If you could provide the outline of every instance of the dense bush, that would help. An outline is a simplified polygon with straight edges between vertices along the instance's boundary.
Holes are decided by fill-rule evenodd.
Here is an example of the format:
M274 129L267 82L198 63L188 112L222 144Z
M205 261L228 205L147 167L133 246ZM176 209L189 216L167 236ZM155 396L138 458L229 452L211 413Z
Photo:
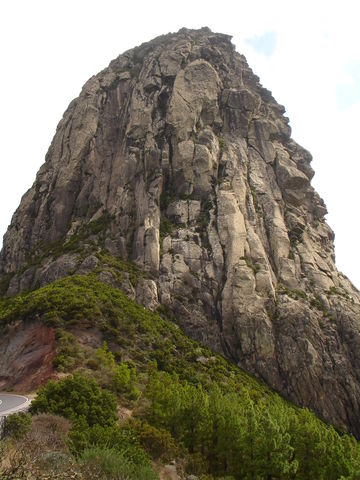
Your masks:
M110 447L118 451L123 452L131 462L145 464L149 463L149 457L141 446L138 433L130 424L106 426L96 425L88 428L77 421L70 432L71 447L73 452L79 453L95 445L102 448Z
M93 475L97 476L92 478L115 480L158 480L158 476L153 469L150 464L135 464L128 459L124 454L112 448L101 448L96 446L85 450L82 454L81 459L85 472L89 472Z
M158 428L150 424L146 421L133 420L131 424L136 431L141 445L153 460L169 461L174 458L176 458L181 453L178 446L175 442L169 431L162 427Z
M138 399L140 395L140 391L136 386L136 378L137 380L136 372L136 368L132 365L125 363L121 363L115 367L114 371L113 382L113 386L116 392L126 394L127 398L134 400Z
M85 467L85 470L91 469L99 472L99 477L129 480L134 479L148 479L150 480L158 478L151 467L151 461L149 456L141 445L138 433L130 424L122 425L105 426L95 425L89 428L78 422L74 424L69 436L71 451L79 458Z
M23 412L13 414L9 416L5 419L3 432L4 436L12 437L18 439L23 437L30 431L31 417L30 415Z
M62 329L57 329L56 334L57 351L57 355L53 362L54 368L60 371L65 372L71 371L75 368L81 363L83 355L81 349L77 340L75 336L68 332Z
M115 396L108 391L101 389L93 378L75 373L74 375L65 378L57 382L53 381L49 381L40 389L36 398L31 405L30 411L33 413L49 413L63 416L73 421L79 421L83 424L88 426L99 425L114 425L116 417L117 402Z

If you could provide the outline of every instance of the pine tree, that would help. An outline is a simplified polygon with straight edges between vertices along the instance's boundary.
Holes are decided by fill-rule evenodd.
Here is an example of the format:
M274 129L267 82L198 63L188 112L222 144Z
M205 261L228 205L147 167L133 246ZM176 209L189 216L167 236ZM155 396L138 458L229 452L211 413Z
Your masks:
M308 409L298 410L297 416L294 415L291 422L290 432L292 437L292 445L294 449L295 458L298 462L298 470L295 478L298 480L306 480L314 478L321 480L328 480L325 476L325 470L328 460L328 450L326 429Z
M260 475L267 480L278 479L291 479L296 472L298 467L297 461L293 459L293 454L294 450L290 443L291 437L288 431L288 423L286 420L286 412L279 410L276 406L272 406L271 410L262 410L259 420L258 437L257 447L259 456L258 461Z

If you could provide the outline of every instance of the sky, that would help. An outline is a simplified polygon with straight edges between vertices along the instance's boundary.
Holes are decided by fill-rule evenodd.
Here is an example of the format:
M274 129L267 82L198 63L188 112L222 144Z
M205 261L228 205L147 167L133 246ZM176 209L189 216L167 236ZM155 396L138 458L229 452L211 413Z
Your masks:
M121 53L159 35L176 31L183 27L196 28L207 26L212 30L232 35L237 50L244 55L261 82L286 109L294 139L312 153L315 176L312 183L328 207L327 221L335 232L335 249L337 266L360 289L360 228L358 211L360 187L360 150L358 146L360 110L360 31L358 27L360 6L358 0L327 1L291 0L205 0L152 1L90 0L3 0L0 5L0 70L1 112L0 116L1 164L0 187L0 238L4 234L21 197L34 181L36 173L43 162L57 125L71 100L78 96L84 83Z

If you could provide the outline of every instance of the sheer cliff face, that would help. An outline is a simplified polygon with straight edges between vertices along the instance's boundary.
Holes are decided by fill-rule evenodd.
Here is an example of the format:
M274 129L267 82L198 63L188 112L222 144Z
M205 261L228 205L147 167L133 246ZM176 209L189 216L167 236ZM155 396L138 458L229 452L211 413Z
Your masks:
M260 84L242 56L235 52L229 36L212 33L206 29L195 31L183 29L126 52L86 83L79 97L71 103L59 124L48 154L32 188L25 194L5 236L0 265L4 278L9 279L8 294L43 284L73 272L87 273L97 266L96 251L104 247L114 254L133 261L150 274L134 289L123 281L120 286L153 310L162 303L173 310L182 326L190 335L230 358L296 403L311 407L325 418L360 435L360 294L334 266L333 233L323 219L327 208L309 183L313 175L310 154L292 140L284 110ZM80 239L82 251L72 251L67 247L76 238ZM65 242L65 253L55 255L50 247ZM86 225L96 225L90 237L80 236ZM99 240L99 224L106 231L105 239ZM104 280L115 282L110 270Z

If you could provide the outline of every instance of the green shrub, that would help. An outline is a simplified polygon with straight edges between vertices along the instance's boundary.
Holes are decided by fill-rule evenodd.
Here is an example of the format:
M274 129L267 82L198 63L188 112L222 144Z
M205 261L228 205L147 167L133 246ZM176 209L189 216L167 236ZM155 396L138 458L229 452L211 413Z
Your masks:
M84 451L81 457L81 461L83 465L84 471L96 472L100 475L104 475L104 478L118 480L158 480L158 476L152 468L150 464L136 464L130 461L126 456L126 455L112 448L92 447Z
M135 419L132 424L138 434L140 443L147 453L155 460L160 460L164 462L167 462L179 455L179 449L169 431L163 428L157 428L144 420L140 421Z
M19 439L25 436L30 430L31 421L31 417L29 414L22 412L14 414L9 416L5 419L4 426L4 435L12 438Z
M115 368L115 361L114 356L111 351L110 351L106 342L104 340L102 347L96 350L96 357L98 361L98 364L107 368L111 370Z
M108 391L101 389L93 378L77 374L67 377L57 382L53 381L49 381L39 390L37 398L32 403L30 409L32 413L50 413L63 416L73 421L80 421L88 426L97 425L113 425L116 419L117 402L115 396Z
M77 340L75 336L68 332L62 329L58 329L56 332L57 354L54 360L53 364L56 369L62 372L67 372L73 370L81 361L83 357L83 353Z
M227 145L226 144L226 140L222 137L218 137L219 146L220 158L221 159L223 155L225 149Z
M117 452L121 453L130 462L139 465L150 465L150 458L141 445L138 433L132 425L128 423L121 426L116 425L108 426L95 425L91 427L87 427L80 421L74 424L69 436L70 441L69 445L73 453L81 455L84 451L95 446L102 449L110 447Z
M135 384L136 380L136 368L133 366L126 363L121 363L115 367L114 371L113 382L113 386L116 392L122 394L127 394L128 398L135 400L140 397L140 392Z

